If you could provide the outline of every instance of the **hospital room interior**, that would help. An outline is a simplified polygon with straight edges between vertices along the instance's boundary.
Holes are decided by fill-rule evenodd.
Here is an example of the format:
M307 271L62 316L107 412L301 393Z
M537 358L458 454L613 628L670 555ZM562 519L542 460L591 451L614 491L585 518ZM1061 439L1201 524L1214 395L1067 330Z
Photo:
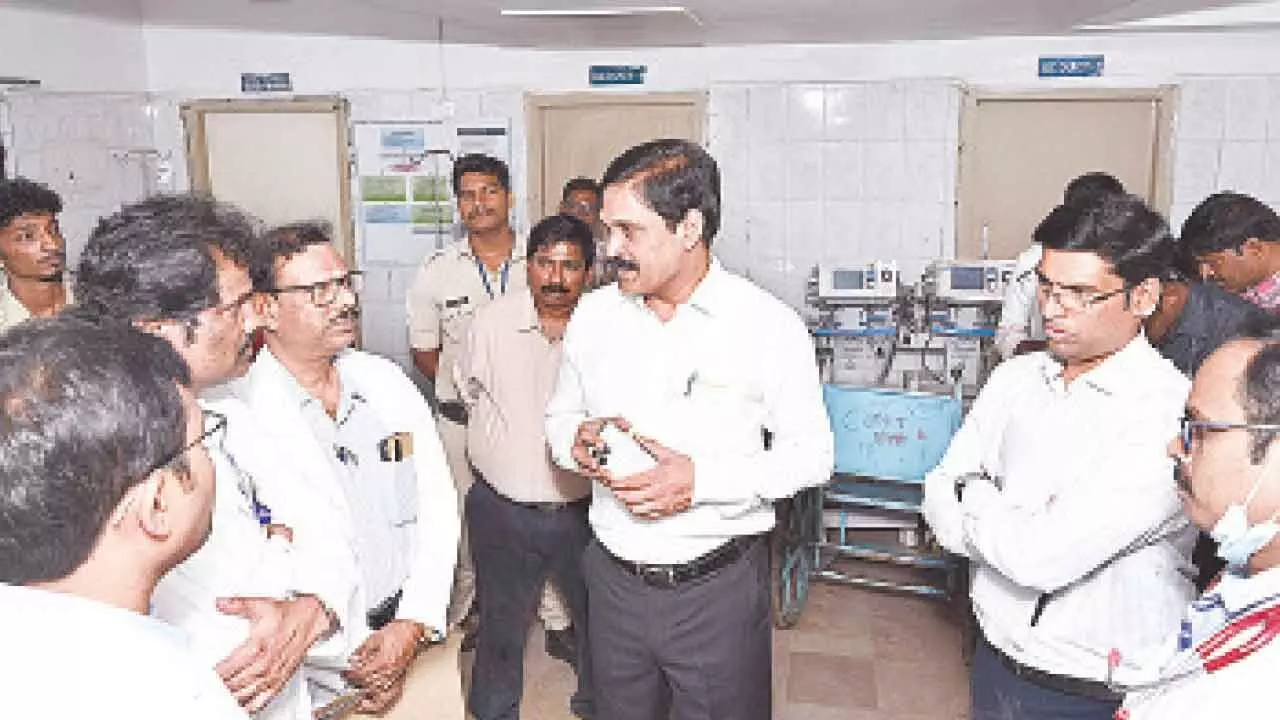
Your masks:
M1280 0L0 0L0 263L13 267L4 223L48 217L65 304L93 297L115 231L134 207L166 213L158 195L243 213L277 286L263 290L255 258L239 276L249 291L208 305L262 317L244 388L286 357L282 314L307 298L322 312L351 298L344 379L366 366L398 390L365 390L324 409L342 434L343 414L407 393L428 422L416 437L397 425L373 452L336 442L319 466L356 477L368 464L431 454L448 499L431 509L423 477L406 518L376 539L445 518L447 549L433 548L439 610L406 620L421 577L351 571L357 613L302 585L278 601L314 598L327 624L312 650L362 631L408 627L411 640L397 675L370 686L357 668L367 650L319 661L300 649L278 687L250 696L216 664L238 713L257 718L1029 720L1067 718L1272 717L1268 678L1280 677L1280 469L1271 469L1269 443L1280 437L1280 398L1268 398L1280 308ZM670 507L632 502L625 470L637 448L639 474L687 470L688 491ZM263 542L302 556L309 526L280 529L292 511L247 494ZM702 424L696 412L667 428L643 394L678 373L684 401L714 419L726 406L752 409ZM498 523L514 517L521 533L574 516L584 557L559 567L560 535L499 536ZM666 600L704 605L711 641L665 637ZM281 285L315 232L341 275ZM669 287L649 275L689 262L701 284L662 313ZM243 396L267 436L292 396ZM766 596L768 608L738 608L736 592L697 591L738 580ZM6 304L29 298L26 276L0 274L0 329ZM536 318L485 312L517 294ZM756 612L733 651L727 613ZM270 450L299 468L306 450L290 440ZM539 478L569 478L530 496L507 490ZM211 544L223 529L218 458ZM241 262L209 239L219 287L225 262ZM739 458L739 424L764 438ZM528 418L503 405L541 392ZM420 564L430 527L405 550ZM645 216L670 248L635 229ZM375 522L353 510L352 538ZM0 503L22 491L0 477ZM159 595L143 607L168 624ZM0 549L12 511L0 504Z

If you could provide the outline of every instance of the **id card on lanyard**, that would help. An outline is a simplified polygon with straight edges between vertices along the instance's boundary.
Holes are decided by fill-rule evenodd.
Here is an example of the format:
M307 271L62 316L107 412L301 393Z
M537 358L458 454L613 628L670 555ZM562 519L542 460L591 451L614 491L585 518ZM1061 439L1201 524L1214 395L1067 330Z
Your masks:
M475 260L478 272L482 281L485 290L490 300L496 299L490 281L489 272L480 258L476 256ZM503 264L500 271L500 284L499 293L505 295L508 285L509 273L511 262L509 257Z

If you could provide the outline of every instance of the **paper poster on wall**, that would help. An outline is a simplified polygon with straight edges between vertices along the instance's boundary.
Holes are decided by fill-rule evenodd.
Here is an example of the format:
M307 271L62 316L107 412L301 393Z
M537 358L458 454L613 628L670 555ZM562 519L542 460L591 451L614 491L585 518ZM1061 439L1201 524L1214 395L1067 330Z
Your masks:
M406 179L401 176L360 176L361 198L364 202L396 202L403 203L407 201Z
M409 206L401 204L376 204L366 203L363 207L363 219L365 223L378 224L389 224L408 223L411 219L411 214Z

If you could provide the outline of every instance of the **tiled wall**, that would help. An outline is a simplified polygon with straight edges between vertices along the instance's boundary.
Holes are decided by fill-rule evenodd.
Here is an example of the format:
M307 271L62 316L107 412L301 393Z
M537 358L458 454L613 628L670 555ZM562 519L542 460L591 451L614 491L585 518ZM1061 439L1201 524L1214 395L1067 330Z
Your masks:
M710 99L710 148L723 168L724 226L715 251L726 265L746 274L797 309L802 307L807 279L816 263L850 264L879 259L897 259L906 277L916 277L930 259L954 254L954 205L960 88L946 81L921 80L884 83L735 85L713 86Z
M61 221L71 258L77 258L98 218L125 203L139 199L155 191L155 170L159 157L152 141L152 106L146 94L56 93L32 91L6 93L0 99L6 107L6 143L11 154L13 172L48 184L61 195L64 206Z
M1175 131L1174 192L1170 218L1176 230L1196 204L1215 191L1232 190L1249 194L1280 209L1280 77L1232 77L1228 78L1189 78L1180 83L1180 98Z

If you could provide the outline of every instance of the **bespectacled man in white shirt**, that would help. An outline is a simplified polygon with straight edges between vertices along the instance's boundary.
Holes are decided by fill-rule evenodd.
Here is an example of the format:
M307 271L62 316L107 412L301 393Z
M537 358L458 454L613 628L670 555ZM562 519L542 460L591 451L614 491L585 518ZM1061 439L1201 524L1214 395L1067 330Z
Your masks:
M717 163L699 146L684 140L657 140L631 148L616 158L605 172L603 221L609 230L609 253L618 269L618 282L584 296L565 331L559 380L547 410L547 437L556 463L594 478L590 522L597 539L584 556L596 716L616 720L674 717L684 720L763 720L771 714L771 648L768 561L763 537L774 525L773 501L830 479L834 444L820 391L813 348L804 324L792 309L714 261L709 250L720 219L720 184ZM635 434L655 465L641 472L598 460L605 419Z
M997 367L939 465L926 478L924 513L937 538L949 551L968 557L973 569L972 604L982 632L972 669L972 718L979 720L1007 717L1010 707L1023 719L1070 717L1110 719L1120 698L1105 682L1111 649L1130 659L1162 640L1193 593L1188 559L1194 534L1181 512L1171 479L1174 467L1164 448L1176 429L1188 389L1188 379L1153 349L1141 331L1142 320L1153 311L1173 256L1173 242L1164 220L1135 196L1110 196L1095 204L1058 206L1034 233L1045 252L1036 271L1048 351L1016 357Z
M215 473L205 442L214 442L226 424L223 418L201 413L183 360L166 343L125 325L105 326L64 315L53 319L33 319L0 336L0 626L5 651L0 654L4 717L248 720L211 668L197 660L179 631L146 614L156 581L205 542L211 528Z
M1275 715L1275 700L1269 689L1280 672L1280 644L1273 640L1280 626L1280 527L1275 523L1280 513L1280 457L1277 453L1277 438L1280 434L1280 342L1246 338L1229 343L1210 355L1196 375L1179 436L1169 443L1169 452L1178 462L1178 490L1189 519L1219 542L1217 553L1229 566L1218 583L1187 607L1181 625L1170 629L1169 638L1159 652L1149 653L1142 673L1116 678L1119 685L1131 690L1117 718L1124 720L1186 720L1203 717L1255 718Z

